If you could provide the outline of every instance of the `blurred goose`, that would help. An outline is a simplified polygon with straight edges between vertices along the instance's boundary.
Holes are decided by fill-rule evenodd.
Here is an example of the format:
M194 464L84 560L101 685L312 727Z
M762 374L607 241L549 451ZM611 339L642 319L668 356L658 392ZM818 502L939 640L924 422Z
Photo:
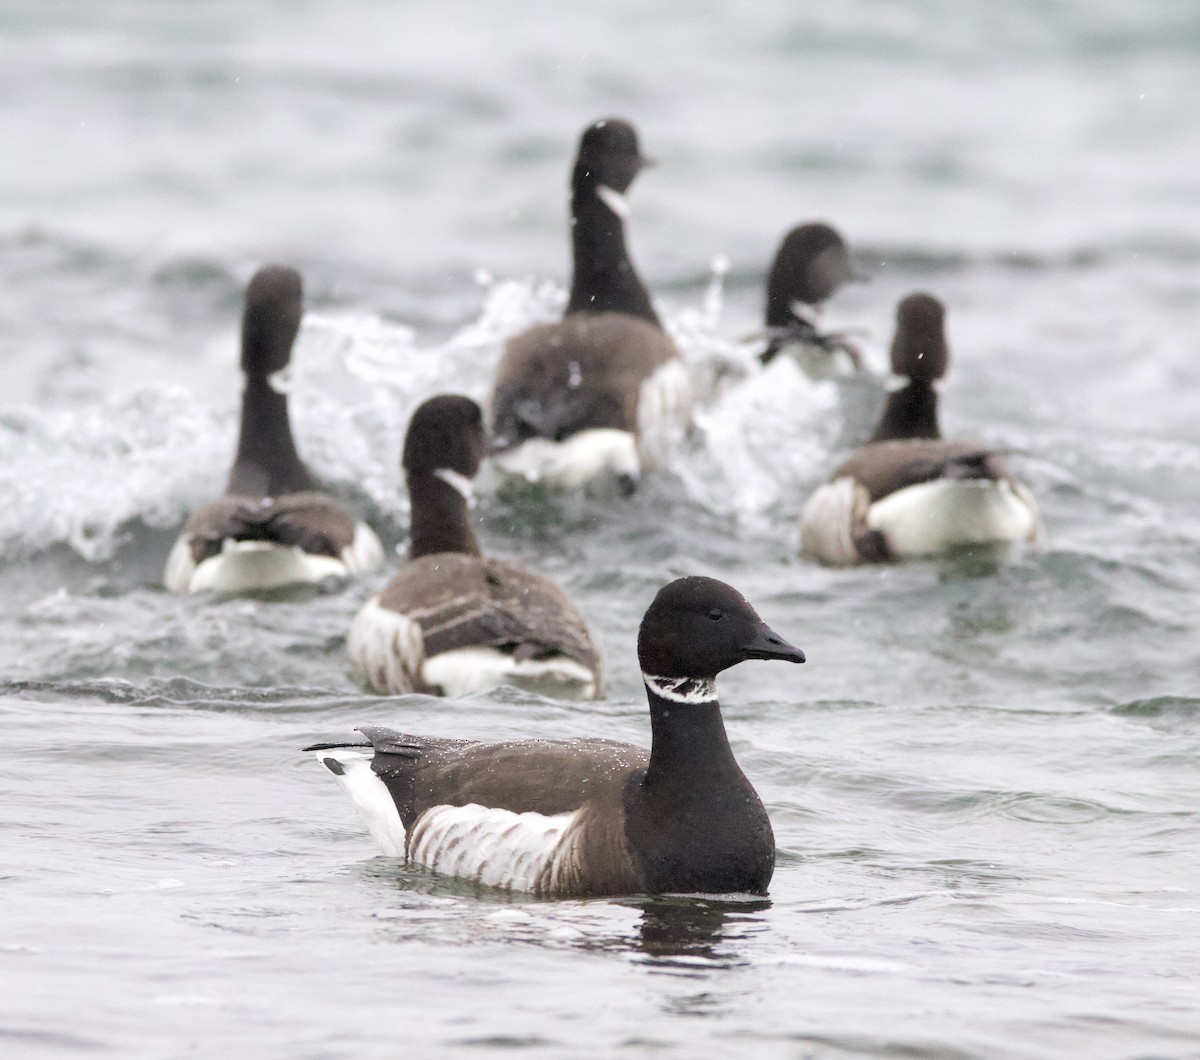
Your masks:
M765 894L773 873L776 849L770 821L759 797L738 766L725 733L714 680L719 672L751 658L803 663L805 655L769 628L736 590L712 578L690 577L671 582L658 593L641 623L637 648L651 714L651 750L603 739L522 740L499 743L411 736L382 728L360 729L367 740L307 747L343 786L384 854L478 883L543 896L582 896L677 892Z
M813 222L800 225L789 231L780 245L768 275L765 320L769 344L759 358L766 365L782 354L792 357L809 376L815 379L846 378L863 371L862 355L857 346L843 334L821 332L819 325L823 303L845 284L861 278L853 266L847 246L838 231L826 224Z
M581 617L554 583L507 561L483 558L468 517L473 480L486 449L481 410L473 400L445 394L425 401L414 413L406 435L403 460L411 503L411 559L378 596L369 600L354 619L346 647L356 679L370 691L384 695L423 691L456 697L508 683L566 698L595 698L601 686L600 656Z
M226 593L254 591L366 572L383 563L383 549L375 533L321 490L298 455L291 432L286 395L276 389L271 378L288 367L303 310L301 276L293 269L275 264L259 269L247 287L242 326L242 370L245 377L238 448L224 496L191 515L168 559L163 580L168 590L178 593L211 590Z
M643 468L663 463L674 432L691 422L692 392L687 370L673 342L668 338L629 257L625 240L626 201L624 196L639 171L650 163L640 152L634 126L617 118L592 123L582 135L572 177L573 278L566 313L562 322L536 326L510 339L497 368L490 404L495 466L503 474L570 490L600 479L615 477L628 491L635 487Z
M890 394L871 442L854 452L807 501L799 523L802 551L829 565L848 565L934 555L965 545L1039 544L1044 532L1032 493L1011 474L1001 456L982 443L943 440L938 421L938 396L934 385L947 371L949 355L944 333L944 306L933 295L918 293L905 297L898 305L896 331L891 351L893 372L907 382Z

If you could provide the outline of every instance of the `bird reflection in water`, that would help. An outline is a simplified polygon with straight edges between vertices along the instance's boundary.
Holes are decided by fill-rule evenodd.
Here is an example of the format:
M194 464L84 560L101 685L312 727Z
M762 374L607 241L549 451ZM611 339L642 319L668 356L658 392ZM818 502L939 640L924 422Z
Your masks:
M656 964L680 967L717 964L729 966L743 963L736 944L766 927L760 914L771 907L769 899L751 899L735 900L689 896L655 896L641 904L642 918L636 943L642 952Z

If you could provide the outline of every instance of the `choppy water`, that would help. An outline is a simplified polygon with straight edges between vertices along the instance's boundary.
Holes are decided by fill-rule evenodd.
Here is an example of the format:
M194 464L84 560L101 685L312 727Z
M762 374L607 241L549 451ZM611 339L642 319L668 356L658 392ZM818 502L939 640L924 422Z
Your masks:
M0 1053L15 1056L639 1056L1187 1057L1200 1055L1200 253L1200 14L1178 3L846 4L801 12L789 4L479 4L11 3L0 17L0 677L0 736L9 761L0 784ZM607 701L580 707L504 692L459 702L362 698L347 680L341 651L350 615L386 575L331 591L257 600L171 599L157 581L185 511L220 490L233 445L240 288L257 262L283 259L305 270L310 302L293 375L293 420L309 462L398 544L407 525L396 465L406 415L423 396L449 387L480 395L504 335L557 310L566 273L565 174L578 128L606 112L632 116L661 164L634 188L634 253L698 375L730 363L748 373L716 391L678 468L623 505L490 498L479 511L485 548L530 560L565 585L600 636L610 681ZM658 585L688 571L729 579L810 656L805 668L745 664L721 680L734 750L771 810L781 852L770 900L532 902L476 891L377 859L348 803L296 748L367 722L485 738L585 733L648 740L631 632ZM849 572L821 570L797 557L793 523L806 493L835 462L846 426L837 393L780 363L760 374L737 339L757 324L762 270L786 227L814 215L839 223L875 279L838 295L830 324L859 327L879 368L897 296L924 286L946 299L955 360L945 394L945 427L1016 448L1049 527L1048 550L1004 566L978 559Z

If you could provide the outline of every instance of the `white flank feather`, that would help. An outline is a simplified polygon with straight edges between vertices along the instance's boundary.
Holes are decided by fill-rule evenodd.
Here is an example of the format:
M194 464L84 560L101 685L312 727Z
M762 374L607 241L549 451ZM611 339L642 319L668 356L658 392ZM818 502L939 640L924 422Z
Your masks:
M417 622L398 612L382 607L377 596L370 599L358 612L351 626L347 641L347 652L355 679L369 691L379 694L403 694L413 692L418 685L424 659L424 643L421 628Z
M166 563L164 574L164 585L169 592L183 594L191 592L191 581L196 568L190 545L190 535L184 533L177 538Z
M354 536L351 543L340 555L347 574L362 574L375 569L382 565L385 559L383 546L375 532L364 522L359 521L356 525Z
M832 566L848 566L857 564L859 560L852 533L857 508L866 509L866 490L850 477L844 476L821 486L814 492L805 505L800 519L800 544L804 553Z
M406 845L406 832L395 803L384 782L371 768L372 753L349 748L315 751L315 757L335 778L346 792L369 832L385 856L404 857ZM341 772L330 768L328 762L335 762Z
M897 556L912 557L935 555L957 546L973 544L1036 543L1041 537L1041 526L1034 500L1025 487L1015 487L1009 482L972 479L938 479L901 489L871 505L866 518L867 525L885 535L890 550Z
M419 817L413 827L408 848L408 859L437 872L500 888L543 894L557 891L572 850L569 832L581 811L551 815L520 813L472 804L464 806L434 806Z
M481 646L456 649L426 658L422 672L426 685L439 686L445 695L454 698L492 689L508 684L557 698L574 699L594 699L597 694L597 674L575 660L562 656L540 659L516 660L513 655L490 647Z
M673 446L692 423L694 398L691 377L686 365L681 358L674 358L661 366L641 383L639 392L638 409L638 449L643 466L649 468L667 466Z
M639 478L640 462L635 438L630 432L609 428L593 428L578 432L559 442L543 438L530 438L518 446L492 457L493 466L503 475L562 489L578 489L598 480L611 477Z

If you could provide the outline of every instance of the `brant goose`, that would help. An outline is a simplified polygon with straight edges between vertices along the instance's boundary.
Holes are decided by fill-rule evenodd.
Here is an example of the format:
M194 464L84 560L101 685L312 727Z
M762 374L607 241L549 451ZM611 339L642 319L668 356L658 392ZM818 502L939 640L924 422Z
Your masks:
M959 546L1017 543L1038 544L1043 533L1037 506L1029 490L1013 476L997 452L980 443L941 439L935 383L947 372L949 353L944 335L944 307L938 299L924 292L906 296L898 305L896 331L891 350L892 372L908 382L890 394L871 442L853 453L809 499L800 518L801 550L829 565L849 565L939 554Z
M242 326L242 370L245 376L238 450L224 496L191 515L167 560L164 579L168 591L183 593L210 590L231 594L366 572L383 563L383 549L373 530L356 520L320 490L297 453L290 427L286 395L275 389L272 377L287 368L302 315L302 282L299 273L288 267L273 265L260 268L247 287Z
M778 250L767 279L765 317L768 345L759 358L766 365L782 353L793 357L804 372L814 379L845 378L863 371L862 355L857 346L843 333L822 333L818 325L823 303L846 283L863 278L853 267L847 246L839 233L826 223L801 224L788 232Z
M556 585L509 562L482 557L468 517L473 479L485 452L481 409L469 398L447 395L427 399L414 413L406 435L403 460L411 503L410 561L379 594L364 605L351 626L347 647L355 677L370 691L384 695L423 691L456 697L508 683L562 697L595 698L601 687L599 654L581 617Z
M715 688L716 674L749 658L804 662L804 653L780 638L734 588L709 578L687 576L661 589L644 617L638 636L638 652L651 713L651 750L603 739L527 740L496 743L417 737L373 727L360 729L367 742L318 744L308 748L342 785L385 854L479 883L546 896L608 896L638 893L766 893L774 870L775 846L770 820L757 794L737 764L726 735Z
M624 120L608 119L595 122L583 132L573 172L571 197L573 276L569 302L562 322L533 327L509 340L497 368L490 404L494 465L505 475L571 490L613 475L628 490L634 489L643 468L663 463L674 431L691 423L692 392L688 372L673 342L668 338L629 257L625 244L626 192L640 170L651 163L640 152L635 128Z

